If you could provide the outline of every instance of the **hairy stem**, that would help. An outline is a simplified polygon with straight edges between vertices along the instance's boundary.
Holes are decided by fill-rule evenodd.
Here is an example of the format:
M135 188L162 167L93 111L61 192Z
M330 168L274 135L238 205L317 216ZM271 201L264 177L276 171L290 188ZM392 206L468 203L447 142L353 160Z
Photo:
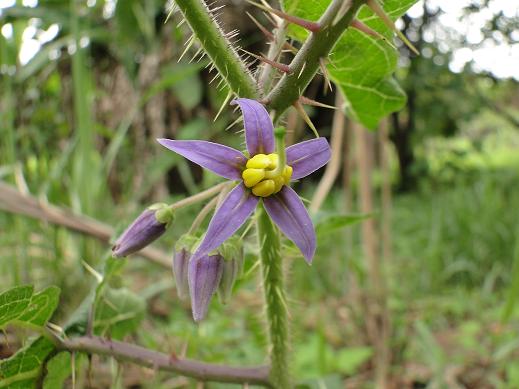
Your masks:
M236 367L206 363L194 360L179 358L173 354L165 354L128 343L103 338L95 336L61 339L49 331L46 335L60 351L79 352L110 356L114 358L159 370L173 372L203 381L212 381L229 383L252 384L270 386L268 366Z
M318 71L321 58L327 58L330 52L338 40L351 23L360 8L367 0L352 0L349 9L337 20L337 15L343 7L343 0L333 0L319 21L321 28L319 31L311 33L309 37L294 58L290 65L293 72L289 74L285 74L269 94L266 99L270 107L276 111L276 116L280 115L301 96L308 85Z
M284 282L282 266L281 247L279 233L272 223L269 217L261 205L257 212L257 224L263 280L270 347L270 357L271 367L270 376L273 386L279 389L288 389L292 387L291 382L289 362L289 345L288 314L284 288Z
M256 85L248 70L230 43L226 38L224 33L213 18L210 11L206 5L202 0L175 0L180 10L204 49L211 59L222 77L226 80L228 86L240 97L257 98L258 96Z

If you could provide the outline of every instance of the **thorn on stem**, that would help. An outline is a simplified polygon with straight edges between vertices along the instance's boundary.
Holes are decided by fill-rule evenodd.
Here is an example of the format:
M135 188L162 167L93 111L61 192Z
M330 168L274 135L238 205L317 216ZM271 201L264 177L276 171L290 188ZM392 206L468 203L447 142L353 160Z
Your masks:
M243 49L239 49L245 52L251 56L263 62L268 64L281 71L288 74L292 73L292 71L288 65L284 64L271 60L267 58L262 55L259 56L253 53L247 51Z
M414 46L401 31L397 29L394 23L385 12L381 5L379 4L377 0L367 0L367 6L371 8L371 9L384 23L389 28L396 33L399 38L405 43L407 47L417 55L420 55L418 51Z
M326 95L327 89L326 91L327 86L330 90L331 91L333 91L332 84L331 82L329 73L326 67L326 61L324 58L320 58L319 61L319 66L324 78L325 78L324 92Z
M378 39L382 40L386 42L392 47L396 49L394 45L390 42L382 35L357 19L354 19L351 23L351 27L357 30L375 38Z
M300 96L299 99L299 101L303 104L308 105L325 108L326 108L335 110L339 108L337 107L319 102L312 99L308 98L304 96Z
M309 117L304 109L304 108L299 100L297 100L292 104L296 110L311 129L316 137L317 137L318 139L319 135L316 128Z
M265 11L273 14L291 23L298 25L303 28L313 33L317 32L321 30L321 26L319 23L310 21L302 18L287 14L279 10L271 8L255 2L251 0L246 0L251 4L256 6L261 9Z

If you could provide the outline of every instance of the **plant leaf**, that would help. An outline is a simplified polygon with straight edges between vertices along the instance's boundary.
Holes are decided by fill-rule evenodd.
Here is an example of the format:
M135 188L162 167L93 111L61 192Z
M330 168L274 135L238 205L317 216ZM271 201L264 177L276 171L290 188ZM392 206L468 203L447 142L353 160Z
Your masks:
M0 362L0 388L7 389L25 389L34 387L36 382L40 375L42 366L47 358L54 350L54 346L50 341L43 337L39 337L28 345L18 351L11 357Z
M397 68L398 51L386 42L350 28L343 35L333 50L330 56L330 62L327 66L331 78L339 87L345 98L347 110L352 117L368 128L375 128L382 117L403 107L406 100L405 94L393 78L392 74ZM317 20L329 4L331 0L315 0L311 1L291 0L284 0L283 3L288 13L310 20ZM357 18L391 42L393 38L393 33L368 7L362 6ZM399 17L417 1L415 0L385 0L383 6L386 12L393 20ZM300 28L291 29L291 34L301 41L308 34Z
M22 315L29 306L33 293L33 286L29 285L24 286L17 286L1 294L0 295L0 329L8 323Z
M25 323L35 325L40 327L46 324L46 323L51 317L57 307L59 302L60 290L57 286L50 286L42 291L33 295L29 305L22 315L15 320Z

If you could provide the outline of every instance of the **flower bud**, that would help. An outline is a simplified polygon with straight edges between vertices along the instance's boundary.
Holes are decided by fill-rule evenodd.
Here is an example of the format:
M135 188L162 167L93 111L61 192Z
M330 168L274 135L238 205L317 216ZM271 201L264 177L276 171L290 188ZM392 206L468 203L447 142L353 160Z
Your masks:
M147 246L161 236L167 229L173 219L173 212L166 203L157 203L145 209L123 233L116 241L112 249L112 253L113 257L123 257L136 252Z
M224 259L222 277L218 289L218 295L221 303L226 304L229 300L231 296L233 287L236 280L242 271L243 261L243 250L242 241L236 237L232 237L222 244L218 250Z
M195 236L189 234L185 234L180 237L175 246L175 250L173 260L173 269L178 297L181 299L185 299L189 296L188 275L188 266L194 245L196 244L198 240Z
M196 322L201 321L206 315L211 298L216 291L221 280L223 269L223 257L219 255L206 255L197 258L193 258L189 261L188 270L188 279L192 310L193 317Z

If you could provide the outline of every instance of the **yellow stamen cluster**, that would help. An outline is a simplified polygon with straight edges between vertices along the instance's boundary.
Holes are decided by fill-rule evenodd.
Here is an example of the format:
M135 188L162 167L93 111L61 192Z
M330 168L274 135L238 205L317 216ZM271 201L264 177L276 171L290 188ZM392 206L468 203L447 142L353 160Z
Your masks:
M285 166L282 172L276 172L278 165L279 158L277 154L273 153L271 154L258 154L249 159L246 165L246 169L242 172L242 176L245 186L252 189L253 194L259 197L267 197L280 191L283 186L284 185L288 184L292 175L292 167L288 166Z

